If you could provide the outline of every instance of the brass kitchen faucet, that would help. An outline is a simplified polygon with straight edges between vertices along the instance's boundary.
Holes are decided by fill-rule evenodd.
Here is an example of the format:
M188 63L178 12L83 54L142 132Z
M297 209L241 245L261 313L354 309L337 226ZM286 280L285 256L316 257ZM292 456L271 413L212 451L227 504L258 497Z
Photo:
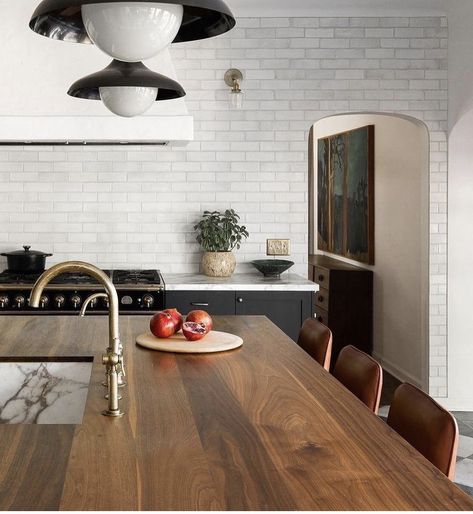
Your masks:
M110 277L97 267L88 263L77 261L69 261L54 265L43 273L38 279L34 285L30 295L30 307L39 308L43 291L47 284L58 275L69 272L83 273L97 279L104 287L107 293L95 293L85 300L80 313L83 317L88 304L98 297L107 296L109 300L109 344L106 352L102 357L102 362L106 367L106 384L108 388L108 409L101 412L104 416L119 417L124 414L119 407L120 396L118 392L119 385L125 385L124 379L123 348L120 340L119 327L119 302L117 292Z

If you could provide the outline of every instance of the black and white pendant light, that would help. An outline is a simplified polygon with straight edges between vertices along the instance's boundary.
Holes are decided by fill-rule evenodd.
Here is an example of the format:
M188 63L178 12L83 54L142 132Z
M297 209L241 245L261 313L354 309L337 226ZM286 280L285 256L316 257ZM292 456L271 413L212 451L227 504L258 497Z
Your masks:
M223 0L166 0L166 2L125 0L121 2L105 0L43 0L34 12L29 25L32 30L39 34L53 39L83 43L93 43L108 55L121 61L136 62L144 60L156 55L169 44L204 39L220 35L232 29L236 23L231 11Z
M105 53L114 59L106 69L81 79L71 86L68 95L89 99L100 99L110 111L120 116L131 117L144 113L156 101L178 98L186 94L178 83L148 69L141 61L154 57L172 43L204 39L222 34L232 29L236 22L230 10L223 0L168 0L161 2L146 0L43 0L35 10L29 24L34 32L53 39L81 43L92 43Z
M185 92L178 82L150 70L142 63L128 63L115 60L103 70L78 80L69 88L68 95L82 99L101 100L108 109L115 114L124 117L133 117L144 113L157 101L180 98L184 96Z

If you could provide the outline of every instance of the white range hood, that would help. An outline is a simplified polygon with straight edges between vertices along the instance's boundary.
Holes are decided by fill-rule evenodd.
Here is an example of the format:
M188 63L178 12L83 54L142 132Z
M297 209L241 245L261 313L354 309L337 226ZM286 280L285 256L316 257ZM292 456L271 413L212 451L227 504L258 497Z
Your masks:
M171 142L184 145L193 139L193 117L189 115L184 98L155 103L145 115L131 119L121 118L110 113L100 101L90 101L69 97L66 93L72 83L84 76L102 69L112 60L92 45L57 41L37 35L28 28L28 22L39 0L22 0L18 2L0 0L0 61L2 65L2 77L0 81L0 144L166 144ZM172 49L164 51L158 56L144 63L152 70L178 81L171 57Z

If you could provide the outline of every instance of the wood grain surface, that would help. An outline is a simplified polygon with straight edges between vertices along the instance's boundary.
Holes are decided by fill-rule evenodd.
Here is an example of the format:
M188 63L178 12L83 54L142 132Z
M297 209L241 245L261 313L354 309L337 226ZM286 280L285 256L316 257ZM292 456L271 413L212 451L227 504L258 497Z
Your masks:
M107 343L107 319L103 317L0 317L0 358L95 357L83 424L76 426L46 425L0 425L0 510L344 510L472 510L473 501L396 434L264 317L227 317L214 319L216 329L240 335L246 343L240 348L226 353L195 355L155 352L135 345L136 336L147 330L148 317L121 317L121 328L127 362L128 387L123 391L124 418L113 419L99 415L105 405L100 356Z

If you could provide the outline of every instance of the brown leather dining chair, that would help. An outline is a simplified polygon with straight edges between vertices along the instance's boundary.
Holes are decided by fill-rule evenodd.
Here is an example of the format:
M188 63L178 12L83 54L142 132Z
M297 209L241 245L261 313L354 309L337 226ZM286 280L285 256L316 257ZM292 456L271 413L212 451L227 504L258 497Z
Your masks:
M313 318L309 318L303 324L298 337L298 345L303 349L322 366L329 372L332 347L332 333L329 328Z
M383 373L382 369L378 362L368 355L353 346L350 345L343 348L340 353L335 364L332 374L338 380L370 409L377 415L381 396Z
M457 422L451 413L436 402L428 395L413 385L405 383L397 387L389 412L387 422L392 428L416 449L450 479L454 479L456 459L459 438Z

